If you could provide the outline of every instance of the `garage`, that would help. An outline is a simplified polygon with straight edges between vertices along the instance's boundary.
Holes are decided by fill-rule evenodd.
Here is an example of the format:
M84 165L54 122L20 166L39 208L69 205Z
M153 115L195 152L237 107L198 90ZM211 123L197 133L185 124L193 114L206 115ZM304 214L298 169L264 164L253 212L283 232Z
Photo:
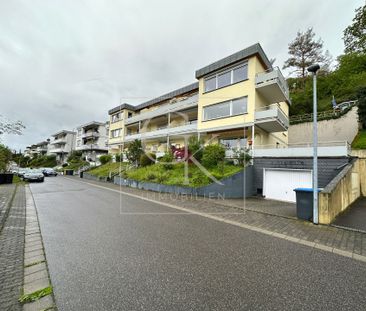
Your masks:
M293 189L301 187L312 188L312 170L298 169L286 169L264 168L263 171L263 194L265 198L270 199L291 202L296 202L296 195Z

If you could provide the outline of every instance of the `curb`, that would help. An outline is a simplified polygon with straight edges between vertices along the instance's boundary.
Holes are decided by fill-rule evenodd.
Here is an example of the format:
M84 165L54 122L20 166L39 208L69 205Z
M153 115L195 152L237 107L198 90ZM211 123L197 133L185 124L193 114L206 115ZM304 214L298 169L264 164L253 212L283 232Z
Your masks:
M53 295L51 282L46 259L42 237L40 229L37 211L35 205L31 191L28 185L25 186L26 200L26 220L25 237L24 262L23 296L18 300L24 303L22 311L57 310L54 297Z

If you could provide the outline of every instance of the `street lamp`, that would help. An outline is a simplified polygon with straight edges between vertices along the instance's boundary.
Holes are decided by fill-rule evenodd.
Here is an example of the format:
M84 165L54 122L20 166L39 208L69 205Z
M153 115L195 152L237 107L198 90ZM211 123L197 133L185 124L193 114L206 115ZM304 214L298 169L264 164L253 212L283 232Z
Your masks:
M306 69L313 75L313 223L318 225L318 168L317 149L318 145L317 124L317 78L316 73L320 68L319 64L314 64Z

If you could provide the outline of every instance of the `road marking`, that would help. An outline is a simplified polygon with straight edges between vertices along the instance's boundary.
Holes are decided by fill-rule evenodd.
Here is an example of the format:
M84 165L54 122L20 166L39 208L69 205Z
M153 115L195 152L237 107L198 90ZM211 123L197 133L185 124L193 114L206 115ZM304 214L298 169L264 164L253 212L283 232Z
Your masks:
M301 239L297 239L287 235L264 229L250 225L245 224L235 221L221 218L212 214L200 212L187 208L180 207L175 205L151 199L137 195L125 192L121 190L112 189L107 187L87 182L75 180L68 178L66 179L79 183L83 184L87 184L94 187L104 189L121 194L153 203L189 213L207 218L228 224L236 226L253 231L264 234L298 244L330 253L336 254L343 257L351 258L357 261L366 262L366 256L361 255L342 250L336 248L320 247L321 244Z
M197 216L190 212L120 212L120 215L184 215ZM220 212L216 213L206 213L209 215L241 215L245 214L243 212L239 213L231 213Z

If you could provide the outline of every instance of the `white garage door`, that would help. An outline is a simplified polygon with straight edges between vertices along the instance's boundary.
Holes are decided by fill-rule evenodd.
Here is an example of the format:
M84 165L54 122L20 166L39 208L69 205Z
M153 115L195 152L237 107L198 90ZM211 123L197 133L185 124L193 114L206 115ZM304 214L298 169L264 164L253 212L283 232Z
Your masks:
M275 169L265 168L263 174L263 194L267 199L271 199L283 201L294 202L296 201L296 194L293 190L296 188L301 188L303 187L308 188L312 187L312 170L303 170L295 169L291 170L279 169Z

